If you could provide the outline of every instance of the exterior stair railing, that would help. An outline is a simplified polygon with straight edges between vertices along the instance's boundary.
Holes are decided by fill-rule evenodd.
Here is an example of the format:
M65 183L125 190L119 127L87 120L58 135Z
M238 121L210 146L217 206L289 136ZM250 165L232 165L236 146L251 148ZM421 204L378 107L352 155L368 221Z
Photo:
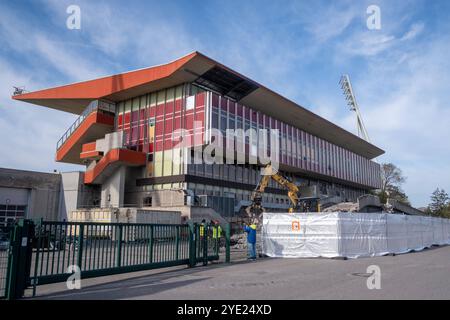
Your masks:
M96 100L91 102L81 114L68 129L57 142L57 149L58 151L61 147L83 122L93 111L98 111L115 114L116 106L115 104L99 100Z

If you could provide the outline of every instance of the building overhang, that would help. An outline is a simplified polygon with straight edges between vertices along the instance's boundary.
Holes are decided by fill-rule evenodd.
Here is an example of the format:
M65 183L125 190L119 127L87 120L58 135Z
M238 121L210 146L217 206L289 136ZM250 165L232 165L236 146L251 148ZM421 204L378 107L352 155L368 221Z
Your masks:
M116 102L187 82L195 83L229 97L246 106L253 108L303 130L369 159L385 154L383 150L336 125L288 99L198 52L193 52L181 58L166 64L82 82L12 96L13 99L72 113L80 114L92 100L101 99Z

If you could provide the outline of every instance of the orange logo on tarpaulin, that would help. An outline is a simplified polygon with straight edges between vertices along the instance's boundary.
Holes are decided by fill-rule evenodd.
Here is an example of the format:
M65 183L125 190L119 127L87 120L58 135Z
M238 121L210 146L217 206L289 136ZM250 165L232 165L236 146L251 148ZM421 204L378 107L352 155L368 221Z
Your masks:
M296 220L297 221L292 221L292 231L300 231L300 221Z

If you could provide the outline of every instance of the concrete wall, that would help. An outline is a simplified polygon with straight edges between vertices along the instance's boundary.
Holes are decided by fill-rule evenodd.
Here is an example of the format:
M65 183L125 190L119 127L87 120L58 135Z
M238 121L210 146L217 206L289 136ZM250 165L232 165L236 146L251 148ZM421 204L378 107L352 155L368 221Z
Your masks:
M410 215L423 215L425 214L421 211L415 208L405 204L393 199L388 199L387 204L391 207L393 212L402 213L404 213Z
M125 138L124 131L119 131L107 134L106 134L104 138L96 140L96 150L99 151L103 152L105 154L112 149L122 148L124 144L125 140Z
M4 187L0 187L0 204L5 204L24 205L28 205L31 189L25 188Z
M115 223L148 223L171 224L181 224L181 212L173 210L168 211L151 209L129 208L95 208L93 209L87 209L75 210L69 214L69 221L80 222L92 222Z
M148 195L152 197L152 206L170 207L175 206L182 206L184 205L185 193L181 190L154 190L156 191L149 192Z
M47 220L57 220L58 218L61 179L59 174L28 171L0 168L0 204L6 204L4 203L8 198L10 204L27 205L26 217L30 219L36 219L43 218ZM13 203L17 201L24 201L24 195L27 195L26 203Z
M227 224L227 220L211 208L207 207L189 206L176 206L172 207L160 207L142 208L147 209L159 211L176 211L181 213L181 222L185 223L189 220L198 223L204 219L206 221L217 220L222 225Z
M84 172L66 172L61 174L61 190L59 202L59 211L58 220L67 220L69 213L80 208L85 208L100 204L100 190L98 186L92 186L84 185Z
M60 202L59 215L59 220L67 220L70 212L77 209L78 205L78 197L79 187L80 181L82 177L80 172L69 172L65 173L62 173L61 176L62 177Z
M181 190L164 190L142 191L134 191L130 192L128 188L126 188L125 199L125 203L128 205L138 207L144 206L144 199L148 197L152 197L152 207L162 207L183 206L185 203L185 193ZM135 185L135 179L134 182Z
M125 187L124 202L125 206L134 207L141 207L143 203L143 187L136 186L136 180L145 176L145 167L128 167L127 169L125 183Z
M107 208L108 207L124 207L124 192L125 188L126 168L125 166L120 166L114 171L112 175L107 178L101 186L101 207Z

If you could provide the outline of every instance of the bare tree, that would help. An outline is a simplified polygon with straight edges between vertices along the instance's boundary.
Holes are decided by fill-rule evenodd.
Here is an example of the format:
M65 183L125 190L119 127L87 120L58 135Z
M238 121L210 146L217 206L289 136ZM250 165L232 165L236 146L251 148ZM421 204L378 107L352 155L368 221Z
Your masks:
M438 188L432 193L431 198L431 202L428 207L428 213L433 216L450 217L450 198L448 194L446 193L444 189L440 189Z
M391 163L385 163L381 165L382 185L381 190L377 193L382 203L386 203L388 198L397 200L404 203L409 204L409 201L407 196L401 188L401 185L406 181L406 177L403 174L402 170L395 165Z

